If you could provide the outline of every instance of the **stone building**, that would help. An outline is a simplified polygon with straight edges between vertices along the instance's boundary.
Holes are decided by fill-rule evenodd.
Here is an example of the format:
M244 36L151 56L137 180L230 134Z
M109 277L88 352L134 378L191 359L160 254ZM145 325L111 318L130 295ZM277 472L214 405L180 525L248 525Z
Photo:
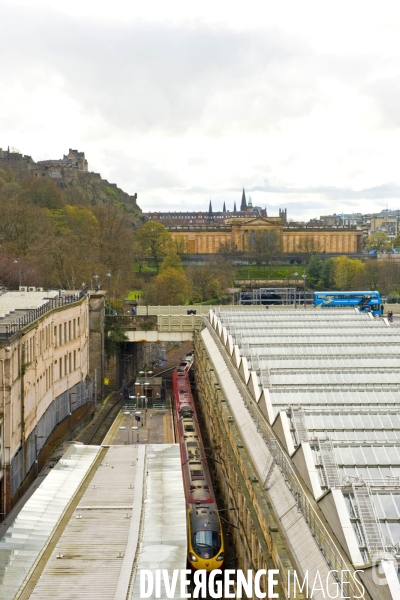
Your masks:
M190 211L192 212L174 211L165 212L155 211L144 214L144 218L148 220L155 220L161 222L165 227L174 226L208 226L213 227L217 225L225 225L227 220L244 218L259 217L264 218L268 217L266 208L257 206L253 206L251 197L247 203L246 196L244 188L243 190L240 210L237 210L235 201L232 211L226 209L226 203L224 202L222 211L215 211L212 206L212 202L210 199L208 211ZM279 209L279 216L286 224L286 210Z
M88 173L88 163L85 157L85 153L70 148L67 155L64 154L62 159L50 159L34 162L31 156L25 155L15 151L10 151L10 149L4 150L0 148L0 168L13 170L15 172L17 179L22 179L29 176L39 177L44 176L56 179L63 179L62 169L70 169Z
M6 515L36 475L38 468L46 462L52 451L70 431L79 427L90 417L94 409L92 384L93 376L89 368L89 343L90 329L99 329L101 324L96 321L90 328L90 296L84 292L70 293L60 296L58 292L10 292L0 296L0 387L1 393L0 416L0 512ZM104 297L95 296L95 313L104 312ZM103 361L102 356L94 356L94 367L99 361L99 380L102 376L101 365Z
M355 226L339 227L337 223L328 225L322 221L314 224L287 223L287 209L279 209L278 217L269 217L266 208L253 205L251 198L247 199L243 188L240 207L240 211L236 211L236 201L231 212L226 210L226 203L222 212L214 212L210 199L208 212L155 212L144 215L147 219L159 221L169 230L173 238L181 243L188 254L214 254L224 247L233 249L237 252L251 252L258 232L274 232L276 241L283 253L289 254L317 252L328 254L352 254L362 252L363 231Z
M328 254L351 254L361 252L363 235L361 230L354 228L300 227L284 226L284 220L282 216L278 217L239 217L225 220L223 225L189 226L182 221L182 225L170 225L166 226L175 240L183 240L187 252L191 254L210 254L217 253L223 245L230 245L238 252L250 252L256 232L265 231L276 231L277 240L281 240L281 246L283 253L298 253L315 251Z

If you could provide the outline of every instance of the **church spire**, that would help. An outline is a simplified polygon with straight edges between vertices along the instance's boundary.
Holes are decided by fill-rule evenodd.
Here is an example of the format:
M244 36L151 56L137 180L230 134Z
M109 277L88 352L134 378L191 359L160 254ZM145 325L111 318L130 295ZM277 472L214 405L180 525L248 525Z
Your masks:
M226 205L224 200L223 209L224 214L226 211Z
M242 199L241 204L241 208L239 209L243 212L247 210L247 205L245 191L243 187Z
M210 198L209 208L208 213L209 211L209 215L212 215L213 211L212 210L212 205L211 200Z
M236 202L235 200L234 205L233 212L236 213L237 211L236 206Z

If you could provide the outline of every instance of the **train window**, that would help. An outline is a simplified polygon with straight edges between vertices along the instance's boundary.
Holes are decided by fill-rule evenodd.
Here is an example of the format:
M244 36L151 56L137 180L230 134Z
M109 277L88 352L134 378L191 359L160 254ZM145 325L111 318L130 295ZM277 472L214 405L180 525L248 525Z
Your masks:
M196 554L203 558L210 558L215 555L219 551L221 543L220 542L220 536L218 532L209 530L202 531L197 531L193 536L193 541L192 545L194 550Z
M199 470L201 469L197 470L192 470L190 471L191 475L191 477L203 477L203 470Z
M195 430L193 425L185 425L185 432L194 432Z
M184 409L180 411L183 418L192 418L193 416L193 412L190 410Z

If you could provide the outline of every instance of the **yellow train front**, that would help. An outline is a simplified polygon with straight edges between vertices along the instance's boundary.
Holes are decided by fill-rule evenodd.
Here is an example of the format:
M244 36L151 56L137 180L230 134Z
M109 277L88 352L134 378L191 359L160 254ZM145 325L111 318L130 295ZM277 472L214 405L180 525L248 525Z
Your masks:
M188 519L188 561L192 570L204 570L209 572L215 569L222 569L224 561L224 544L222 530L218 513L215 509L215 504L198 503L190 506L187 513Z

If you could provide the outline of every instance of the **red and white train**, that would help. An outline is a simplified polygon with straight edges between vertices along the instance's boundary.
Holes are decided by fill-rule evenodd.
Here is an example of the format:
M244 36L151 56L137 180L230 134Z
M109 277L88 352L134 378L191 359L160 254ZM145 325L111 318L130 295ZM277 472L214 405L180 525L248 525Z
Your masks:
M224 561L224 545L222 529L213 489L190 385L189 373L194 357L192 352L184 357L180 365L173 373L173 389L177 436L180 448L184 489L186 502L188 541L188 562L193 570L203 569L209 572L215 569L222 569Z

